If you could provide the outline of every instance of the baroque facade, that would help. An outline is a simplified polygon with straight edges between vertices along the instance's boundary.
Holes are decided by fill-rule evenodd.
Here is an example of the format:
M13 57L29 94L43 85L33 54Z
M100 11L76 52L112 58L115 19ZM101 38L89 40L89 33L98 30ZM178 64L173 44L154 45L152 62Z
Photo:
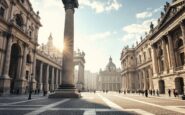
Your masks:
M45 91L46 93L50 91L54 91L62 82L62 56L58 52L53 46L52 41L52 36L49 37L48 44L45 45L44 49L40 48L38 42L38 32L40 27L42 26L40 22L39 12L35 13L32 8L31 4L29 0L1 0L0 3L0 95L8 94L13 93L20 94L27 93L29 88L30 87L36 92L40 92ZM84 58L85 54L81 55L75 55L74 61L75 65L81 63L83 68L85 63ZM31 81L31 86L28 85Z
M127 47L123 49L121 56L122 74L122 80L123 84L122 89L127 91L146 90L158 90L162 94L166 94L168 89L176 89L179 94L184 94L185 88L184 84L185 76L185 59L184 55L185 49L185 0L173 0L171 4L167 2L164 8L164 12L161 12L161 16L158 20L158 24L154 29L154 25L151 23L150 27L150 31L146 38L141 41L136 47L130 48Z
M116 65L112 62L112 58L110 56L109 61L109 62L106 67L105 70L102 71L101 69L98 76L98 90L104 90L113 91L117 91L121 89L121 75L120 71L122 70L116 68Z

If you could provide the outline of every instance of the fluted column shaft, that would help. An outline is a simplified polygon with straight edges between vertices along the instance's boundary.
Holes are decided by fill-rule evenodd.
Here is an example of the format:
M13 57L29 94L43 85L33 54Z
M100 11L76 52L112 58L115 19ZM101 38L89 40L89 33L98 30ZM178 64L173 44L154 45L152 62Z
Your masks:
M54 69L52 66L52 72L51 81L51 85L50 83L51 87L51 91L55 90L54 89L54 82L55 78Z
M40 65L40 69L39 82L39 90L41 91L42 90L43 80L43 63L41 61Z
M58 73L58 69L56 69L56 76L55 74L56 78L55 85L55 90L58 86L58 79L59 81Z
M65 21L64 37L64 41L65 47L63 53L63 66L62 70L63 68L62 77L63 77L62 81L62 85L65 86L74 87L74 68L73 59L74 43L74 9L72 8L66 8Z
M26 68L26 64L27 54L27 50L28 50L26 46L24 47L23 60L22 65L21 78L19 79L25 79Z
M170 61L171 61L170 66L171 68L169 69L173 70L174 70L174 69L176 66L175 58L174 51L173 43L172 38L170 34L168 34L167 37L168 39L169 47Z
M185 45L185 26L183 20L180 24L181 29L182 33L183 41L184 47ZM184 53L185 51L185 46L184 48ZM184 60L185 62L185 59Z
M9 78L9 69L10 63L11 53L12 39L10 36L7 41L7 45L6 50L7 48L6 53L5 57L6 57L4 61L4 65L3 76L5 78Z
M45 79L43 83L43 89L44 91L48 91L49 89L49 85L48 87L49 83L49 80L48 82L49 76L49 65L46 65L45 77L44 75Z
M155 46L152 46L152 60L153 70L154 76L158 76L157 75L159 72L158 64L157 59L157 55Z
M162 39L162 45L163 49L164 61L163 59L164 63L164 71L167 72L169 68L168 65L168 61L167 52L165 39Z

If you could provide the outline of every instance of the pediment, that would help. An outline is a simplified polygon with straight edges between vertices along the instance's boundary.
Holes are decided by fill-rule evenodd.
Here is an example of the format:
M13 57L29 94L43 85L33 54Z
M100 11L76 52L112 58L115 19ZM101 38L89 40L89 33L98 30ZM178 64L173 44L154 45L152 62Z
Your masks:
M185 4L184 5L184 1L180 2L177 3L179 4L171 4L164 14L161 15L160 21L158 26L160 27L163 26L167 21L168 23L168 20L172 18L178 11L180 11Z

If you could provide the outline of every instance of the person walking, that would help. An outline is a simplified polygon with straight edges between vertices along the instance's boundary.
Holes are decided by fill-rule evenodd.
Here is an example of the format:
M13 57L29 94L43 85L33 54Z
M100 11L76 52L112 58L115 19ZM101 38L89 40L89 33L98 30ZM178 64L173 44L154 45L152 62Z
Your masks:
M171 91L172 90L168 89L168 94L170 98L171 96Z
M148 97L148 90L145 90L145 97Z
M176 90L174 88L173 91L174 97L176 97Z
M159 96L159 92L158 88L156 92L157 96Z

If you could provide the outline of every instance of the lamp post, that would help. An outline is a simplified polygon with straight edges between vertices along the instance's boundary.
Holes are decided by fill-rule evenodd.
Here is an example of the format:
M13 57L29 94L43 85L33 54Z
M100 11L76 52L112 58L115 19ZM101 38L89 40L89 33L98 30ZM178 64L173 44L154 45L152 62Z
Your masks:
M32 88L32 78L33 74L32 73L29 77L29 93L28 100L31 100Z

